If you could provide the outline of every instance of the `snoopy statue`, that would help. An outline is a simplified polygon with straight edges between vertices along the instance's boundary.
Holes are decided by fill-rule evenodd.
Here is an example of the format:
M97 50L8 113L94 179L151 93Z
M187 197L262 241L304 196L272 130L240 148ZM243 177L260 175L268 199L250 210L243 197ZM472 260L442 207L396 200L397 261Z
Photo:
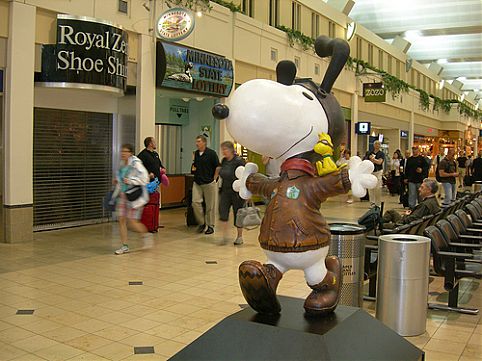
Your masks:
M319 36L315 42L315 53L321 57L332 56L323 81L320 86L307 79L296 80L296 65L290 61L281 61L276 67L277 81L257 79L246 82L235 91L227 104L216 104L213 108L213 117L225 120L229 132L237 141L252 151L282 161L280 177L276 179L268 178L258 172L257 164L249 163L235 171L237 179L232 186L243 199L249 199L254 194L270 198L260 229L259 242L267 257L266 264L253 260L244 261L239 267L239 281L242 292L249 305L259 313L276 314L282 310L276 295L277 287L285 272L289 270L303 270L307 284L312 289L303 306L307 315L324 315L334 311L338 303L342 279L341 265L338 257L328 256L330 237L330 229L320 211L320 206L328 197L352 191L354 196L363 197L367 190L375 187L378 181L372 174L374 165L355 156L350 159L349 166L318 177L315 163L322 160L322 156L313 150L323 132L330 136L335 148L343 135L345 122L340 105L330 92L349 55L349 45L343 40Z

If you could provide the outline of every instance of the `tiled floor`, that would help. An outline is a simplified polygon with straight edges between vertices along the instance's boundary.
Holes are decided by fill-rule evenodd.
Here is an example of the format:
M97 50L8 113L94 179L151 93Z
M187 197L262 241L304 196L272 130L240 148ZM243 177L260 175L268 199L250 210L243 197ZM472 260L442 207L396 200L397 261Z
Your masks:
M198 235L184 226L183 209L160 212L164 226L156 236L156 246L149 250L135 250L123 256L114 256L113 251L117 246L118 232L114 223L36 234L33 244L0 245L0 360L147 360L167 359L226 316L240 310L240 305L245 303L238 286L237 265L248 258L265 259L256 241L257 231L246 232L244 246L220 245L221 233L210 236ZM426 351L426 360L482 360L482 317L435 311L430 311L425 335L407 339ZM329 221L353 221L366 210L367 203L346 204L339 198L323 204L324 213ZM301 272L291 271L281 281L279 294L304 298L310 291L306 286ZM482 294L477 281L463 281L461 285L461 303L476 307L482 306ZM430 287L431 299L443 302L447 297L440 278L435 278ZM153 346L155 354L134 354L134 347ZM17 310L34 310L32 315L16 315ZM387 203L386 208L399 207L392 197ZM131 247L140 246L140 242L132 235ZM366 303L367 310L373 314L374 303ZM133 281L143 282L141 285L128 285Z

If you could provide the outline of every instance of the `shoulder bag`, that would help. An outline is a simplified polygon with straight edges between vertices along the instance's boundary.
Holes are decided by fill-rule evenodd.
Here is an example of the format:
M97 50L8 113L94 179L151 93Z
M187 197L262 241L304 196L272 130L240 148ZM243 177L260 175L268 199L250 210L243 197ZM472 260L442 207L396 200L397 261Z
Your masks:
M260 214L260 209L254 206L254 202L246 202L245 207L239 209L237 213L236 220L236 227L240 228L244 228L249 230L254 229L261 225L262 220Z

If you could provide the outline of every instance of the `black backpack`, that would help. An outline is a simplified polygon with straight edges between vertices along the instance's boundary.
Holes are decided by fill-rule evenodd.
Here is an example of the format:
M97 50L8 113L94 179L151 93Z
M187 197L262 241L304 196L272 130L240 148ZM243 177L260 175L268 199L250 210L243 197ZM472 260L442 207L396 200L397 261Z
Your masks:
M379 207L375 205L372 207L364 214L358 219L358 224L366 227L367 232L378 229L377 228L377 226L380 230L382 227L382 214L381 216L382 211L380 207ZM383 203L382 206L383 208Z

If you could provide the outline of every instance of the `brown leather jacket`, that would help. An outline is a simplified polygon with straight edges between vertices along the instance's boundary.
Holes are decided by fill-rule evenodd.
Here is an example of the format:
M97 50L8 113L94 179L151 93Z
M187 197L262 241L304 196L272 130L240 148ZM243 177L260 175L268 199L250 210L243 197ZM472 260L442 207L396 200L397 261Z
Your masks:
M260 174L254 174L248 177L246 184L248 190L254 194L271 198L261 225L259 240L262 249L278 252L301 252L318 249L327 246L330 241L330 233L328 225L320 212L321 203L331 196L345 193L352 187L346 169L318 178L311 163L302 159L289 159L282 166L282 172L279 179L270 179Z

